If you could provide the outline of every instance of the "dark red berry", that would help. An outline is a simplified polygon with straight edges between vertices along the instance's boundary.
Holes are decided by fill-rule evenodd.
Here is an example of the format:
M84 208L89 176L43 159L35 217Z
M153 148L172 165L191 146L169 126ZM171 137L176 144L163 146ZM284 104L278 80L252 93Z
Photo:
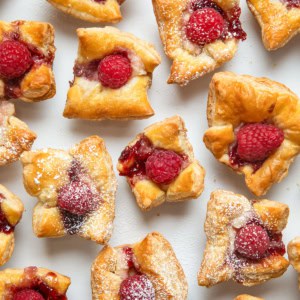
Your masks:
M151 282L146 275L135 275L130 277L129 277L122 282L120 289L120 299L123 300L154 300L155 298L155 291L153 286Z
M112 89L117 89L121 87L127 83L130 78L132 74L132 69L130 60L126 56L119 54L113 54L107 56L100 61L98 68L98 77L103 86L108 87Z
M32 66L33 62L31 54L28 48L23 44L17 41L9 40L0 43L0 76L5 78L10 79L16 78L22 76Z
M19 291L13 296L13 300L45 300L45 298L38 292L34 290L30 289L25 289L20 291Z
M300 0L284 0L282 1L286 2L288 8L300 8Z
M172 151L166 150L155 150L146 161L146 173L149 178L156 183L161 184L168 184L172 182L178 175L180 173L183 162L183 159L179 155Z
M195 11L191 16L188 23L186 27L186 34L188 39L192 42L198 45L202 45L214 42L216 40L221 37L225 29L225 21L222 16L219 12L212 8L204 8Z
M125 253L125 257L127 264L128 268L130 268L134 267L133 257L134 253L133 255L133 249L129 247L124 247L123 250L124 255Z
M235 241L235 250L241 255L246 258L255 260L260 259L264 257L270 245L270 240L267 231L262 227L253 223L240 229L237 233Z

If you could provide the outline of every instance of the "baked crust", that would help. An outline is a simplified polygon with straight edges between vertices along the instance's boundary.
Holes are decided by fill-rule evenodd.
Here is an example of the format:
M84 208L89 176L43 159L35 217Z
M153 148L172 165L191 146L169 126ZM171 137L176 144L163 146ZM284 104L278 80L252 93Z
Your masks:
M152 45L138 38L131 34L123 32L116 28L109 27L103 28L81 28L77 30L79 41L78 57L75 63L84 65L101 59L117 51L126 52L132 64L133 74L131 78L125 85L118 89L112 89L102 86L97 77L91 80L84 77L77 77L76 75L68 93L67 100L63 115L68 118L77 118L93 120L114 119L124 120L133 119L141 119L151 117L154 113L148 101L147 91L151 84L152 73L161 61L160 57Z
M185 37L183 37L182 29L183 15L186 10L190 0L152 0L152 1L160 35L166 55L172 60L171 73L167 83L171 84L176 83L183 86L189 83L189 81L196 79L214 70L233 58L237 50L238 44L238 40L234 38L225 39L225 41L219 40L204 46L200 54L196 55L185 46ZM225 0L221 1L214 1L225 11L231 9L239 4L239 0Z
M146 275L152 283L155 290L155 299L158 300L172 299L177 300L183 300L187 299L188 287L186 278L183 270L169 242L158 232L154 232L147 235L141 242L130 245L125 245L132 248L135 259L141 273ZM91 271L93 300L107 299L114 300L120 300L119 291L121 283L129 275L123 275L129 270L124 269L122 263L122 250L123 246L113 248L109 246L105 246L99 254L93 263Z
M10 293L10 287L22 287L26 288L26 282L30 281L35 279L39 279L60 294L64 296L71 282L70 278L53 271L44 268L31 267L23 269L6 269L0 272L0 295L1 299L12 299Z
M187 137L187 131L183 119L178 116L174 116L153 124L144 129L142 133L137 135L136 137L128 146L134 145L142 136L146 136L152 143L155 148L170 150L186 156L188 160L188 164L173 182L167 186L161 187L146 177L140 179L134 179L134 184L131 178L127 177L127 180L136 198L137 204L143 211L147 211L165 202L179 202L188 200L192 198L198 198L204 190L204 184L205 170L194 157L193 149ZM122 173L123 169L122 162L119 161L117 167L118 171Z
M299 288L300 290L300 237L295 237L288 245L288 249L287 247L288 252L289 260L291 264L295 269L298 272L299 276L298 275Z
M24 185L28 193L33 196L37 197L39 201L34 209L33 218L33 230L37 237L58 237L65 236L68 232L64 225L62 214L57 204L58 194L59 189L69 183L69 171L74 161L80 164L79 168L83 168L84 179L97 194L102 198L98 209L89 214L76 233L80 236L86 239L90 239L101 244L105 244L110 239L112 232L115 213L115 207L116 179L113 170L111 158L105 147L104 140L97 136L92 136L83 140L68 151L52 149L47 149L22 153L21 161L24 168L23 173Z
M98 23L98 22L102 22L117 23L122 20L121 10L120 9L120 4L124 1L111 0L107 0L103 3L98 3L92 0L46 0L50 3L57 8L75 17L86 21Z
M13 98L17 98L26 102L37 102L52 98L56 92L56 88L52 66L55 54L54 37L54 29L52 25L48 23L37 22L33 21L16 21L9 23L0 20L0 42L9 39L17 39L29 46L39 58L34 60L34 64L31 68L21 79L18 87L18 91L17 95L12 97L11 95L5 93L5 86L9 80L4 80L0 78L0 100L9 100Z
M285 4L280 1L262 0L247 0L247 3L250 10L256 18L258 22L261 27L262 35L263 42L266 49L270 51L275 50L284 46L300 31L300 8L293 8L289 9L286 4Z
M1 139L0 146L0 167L10 163L17 161L22 153L31 149L31 147L37 136L34 132L30 130L28 126L23 122L14 116L15 112L14 104L10 103L6 101L0 101L0 135Z
M243 294L244 295L239 295L239 296L234 299L236 300L265 300L262 298L254 297L249 295Z
M290 263L282 256L275 253L257 261L243 262L234 256L234 242L236 233L236 229L241 228L254 218L258 219L265 228L273 232L278 233L286 226L289 212L288 205L277 202L268 200L255 200L254 204L243 196L222 190L218 190L212 193L207 208L207 214L205 224L205 230L207 241L202 263L198 276L198 284L202 286L210 287L219 283L227 281L231 279L245 286L252 286L261 284L273 278L280 277L287 269ZM262 201L268 203L266 210L259 210L255 209L255 204L261 204ZM269 220L267 223L261 216L268 214ZM272 211L282 211L273 215Z
M266 78L257 78L245 75L238 75L228 72L221 72L214 75L210 84L209 91L207 109L207 116L209 128L204 135L204 142L207 148L212 152L216 159L228 166L238 173L244 174L247 187L257 196L264 195L273 184L282 180L288 173L289 166L300 152L300 107L299 98L284 85ZM284 131L284 141L274 154L264 161L261 167L255 171L251 165L247 164L243 166L234 165L230 164L229 147L235 143L235 137L234 130L244 123L266 122L270 122L279 128Z

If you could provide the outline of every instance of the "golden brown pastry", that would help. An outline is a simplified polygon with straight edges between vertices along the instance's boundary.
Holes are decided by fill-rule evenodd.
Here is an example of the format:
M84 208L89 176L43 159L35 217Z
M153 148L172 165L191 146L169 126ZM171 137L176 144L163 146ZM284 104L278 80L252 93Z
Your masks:
M70 278L50 270L44 268L32 267L28 267L24 269L6 269L0 272L0 298L4 300L19 299L67 299L66 294L68 288L71 282Z
M248 7L256 18L258 22L261 27L262 33L262 37L265 48L270 51L275 50L284 46L300 31L300 3L292 0L283 0L279 1L265 0L247 0Z
M288 252L289 260L291 264L295 269L298 273L299 275L298 279L299 283L299 290L300 288L300 237L295 237L288 245Z
M18 160L23 151L27 151L30 150L33 143L36 138L36 134L32 131L29 128L25 123L18 119L14 116L15 112L14 104L10 103L6 101L0 101L0 167Z
M51 4L62 11L80 19L91 22L105 22L116 23L122 20L121 9L120 11L120 6L125 0L46 0Z
M118 300L133 299L133 295L141 297L135 299L147 299L164 300L168 299L179 300L183 300L187 299L188 289L187 281L183 270L169 242L159 233L155 232L149 234L140 242L134 244L121 246L113 248L109 246L105 246L94 261L91 271L93 300L107 299L112 300Z
M52 149L46 149L38 151L24 152L21 158L24 168L23 173L24 185L28 193L33 196L37 197L39 201L34 209L33 216L33 230L37 237L61 237L67 234L76 234L86 239L90 239L100 244L104 244L110 239L113 227L116 186L116 180L113 170L111 158L105 147L104 140L97 136L92 136L83 140L68 151Z
M300 107L299 98L284 85L266 78L258 78L244 75L240 76L229 72L221 72L214 75L210 85L207 110L207 114L209 129L205 132L204 141L206 146L220 162L224 163L238 173L245 175L246 186L257 196L264 195L273 184L282 180L288 173L289 166L300 151Z
M54 76L52 68L55 53L54 38L54 29L52 25L48 23L37 22L33 21L15 21L11 23L0 21L0 100L19 99L28 102L37 102L51 98L55 95L56 91Z
M237 50L239 40L246 40L246 34L242 29L241 24L239 19L241 11L239 5L239 0L225 0L221 1L213 0L152 0L159 31L164 47L166 55L173 61L169 78L167 83L176 83L180 85L186 85L190 81L200 77L214 70L233 58Z
M241 195L226 191L218 190L212 193L207 208L207 214L205 224L205 230L207 241L202 263L198 276L198 284L202 286L210 287L219 283L227 281L231 279L245 286L252 286L261 284L273 278L279 277L287 270L289 263L283 256L285 252L285 247L282 241L282 231L286 227L289 214L289 209L287 205L274 201L264 199L250 201Z
M134 35L120 31L119 29L111 27L99 28L78 29L77 31L79 42L78 56L74 68L74 79L68 92L67 101L64 112L64 116L68 118L77 118L93 120L112 119L119 119L123 120L148 118L154 114L153 110L148 101L147 91L151 84L152 71L160 64L161 58L152 45L135 37Z
M235 300L265 300L262 298L254 297L249 295L243 294L245 295L241 295L235 298Z
M2 185L0 185L0 266L6 263L10 258L13 252L14 248L14 229L21 219L24 208L23 204L19 198L7 189Z
M173 116L148 127L133 140L123 151L119 159L117 168L121 176L126 176L128 182L136 198L138 206L144 211L149 210L165 202L178 202L187 200L191 198L198 198L204 188L204 182L205 172L203 168L200 164L194 157L193 149L187 138L186 130L184 122L179 116Z

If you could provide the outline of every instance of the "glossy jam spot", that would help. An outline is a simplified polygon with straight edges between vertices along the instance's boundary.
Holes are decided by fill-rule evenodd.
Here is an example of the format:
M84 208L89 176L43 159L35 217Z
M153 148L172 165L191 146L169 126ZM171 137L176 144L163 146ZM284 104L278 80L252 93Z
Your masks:
M133 257L134 253L133 255L133 249L129 247L124 247L123 250L127 264L128 268L133 268L134 266Z
M286 4L288 8L300 8L300 0L282 0L282 2Z

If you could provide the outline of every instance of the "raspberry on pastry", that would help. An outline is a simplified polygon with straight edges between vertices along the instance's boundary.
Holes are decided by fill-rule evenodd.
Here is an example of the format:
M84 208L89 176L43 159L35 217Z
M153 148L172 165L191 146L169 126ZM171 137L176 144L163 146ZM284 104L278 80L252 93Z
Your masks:
M263 42L266 49L270 51L275 50L284 46L296 35L300 32L300 0L282 0L278 1L266 0L247 0L248 7L252 13L256 18L258 22L261 27L262 35Z
M92 299L95 300L106 298L112 300L163 300L168 299L187 300L188 287L185 275L181 266L169 242L159 233L154 232L149 234L141 241L134 244L115 247L106 246L102 249L93 263L91 271L92 283Z
M152 116L154 112L148 101L147 91L151 85L152 74L155 68L160 64L161 60L159 55L152 45L138 38L131 34L123 32L116 28L110 27L98 28L78 29L77 33L79 40L78 56L75 63L74 70L74 79L68 92L66 104L63 115L67 118L76 118L92 120L98 120L109 119L116 120L139 119L147 118Z
M0 101L0 167L10 163L17 161L22 153L31 149L31 147L36 138L36 134L28 128L27 124L26 124L14 116L15 112L14 104L6 101Z
M287 174L290 165L300 151L300 105L299 98L284 85L266 78L257 78L245 75L238 75L228 72L221 72L214 75L211 82L208 98L207 115L209 128L204 135L204 141L207 148L212 152L216 159L228 166L236 172L245 175L246 186L257 196L264 195L273 184L281 181Z
M110 238L112 233L114 216L114 203L116 188L116 179L113 170L111 158L105 147L104 141L99 136L92 136L85 139L78 144L74 146L68 151L53 149L46 149L38 151L24 152L21 158L24 167L23 174L25 188L30 195L37 197L39 201L34 209L33 218L33 230L37 237L60 237L69 234L76 234L86 239L90 239L101 244L105 244Z
M15 227L19 222L22 216L24 209L23 204L19 198L7 189L2 185L0 185L0 266L4 265L10 258L13 252L15 243L14 238L14 231Z
M237 50L239 41L246 39L246 34L243 30L241 25L240 18L241 10L239 4L239 0L228 1L206 0L152 0L160 34L166 54L173 62L168 83L176 83L182 86L187 84L192 80L196 79L216 69L233 58Z
M20 99L26 102L36 102L52 98L56 92L56 87L52 67L55 53L54 38L54 29L52 25L48 23L29 21L16 21L9 23L0 20L0 100Z
M299 287L300 290L300 237L296 237L289 243L287 248L289 260L291 265L293 266L298 273L299 275L298 277Z
M41 300L45 299L52 300L67 300L66 292L71 282L70 278L53 271L44 268L32 267L28 267L23 269L6 269L0 272L0 299L25 300Z
M261 284L273 278L279 277L287 270L289 263L283 256L285 253L285 246L282 240L282 231L286 227L289 214L289 209L287 205L274 201L264 199L251 201L241 195L226 191L218 190L211 194L207 207L207 212L205 224L205 233L207 238L207 242L203 257L202 264L198 274L198 284L202 286L210 287L219 283L227 281L231 279L245 286L252 286Z
M235 298L235 300L265 300L262 298L260 298L244 294L245 295L241 295Z
M137 204L144 212L165 202L177 202L184 201L190 198L197 198L203 192L205 171L199 163L194 157L193 149L187 138L185 125L182 119L178 116L174 116L152 125L148 127L133 140L122 152L119 159L117 168L121 176L125 176L136 198Z
M55 7L66 13L83 20L96 23L103 22L113 23L117 23L122 20L121 10L120 7L124 0L46 0L50 3Z

